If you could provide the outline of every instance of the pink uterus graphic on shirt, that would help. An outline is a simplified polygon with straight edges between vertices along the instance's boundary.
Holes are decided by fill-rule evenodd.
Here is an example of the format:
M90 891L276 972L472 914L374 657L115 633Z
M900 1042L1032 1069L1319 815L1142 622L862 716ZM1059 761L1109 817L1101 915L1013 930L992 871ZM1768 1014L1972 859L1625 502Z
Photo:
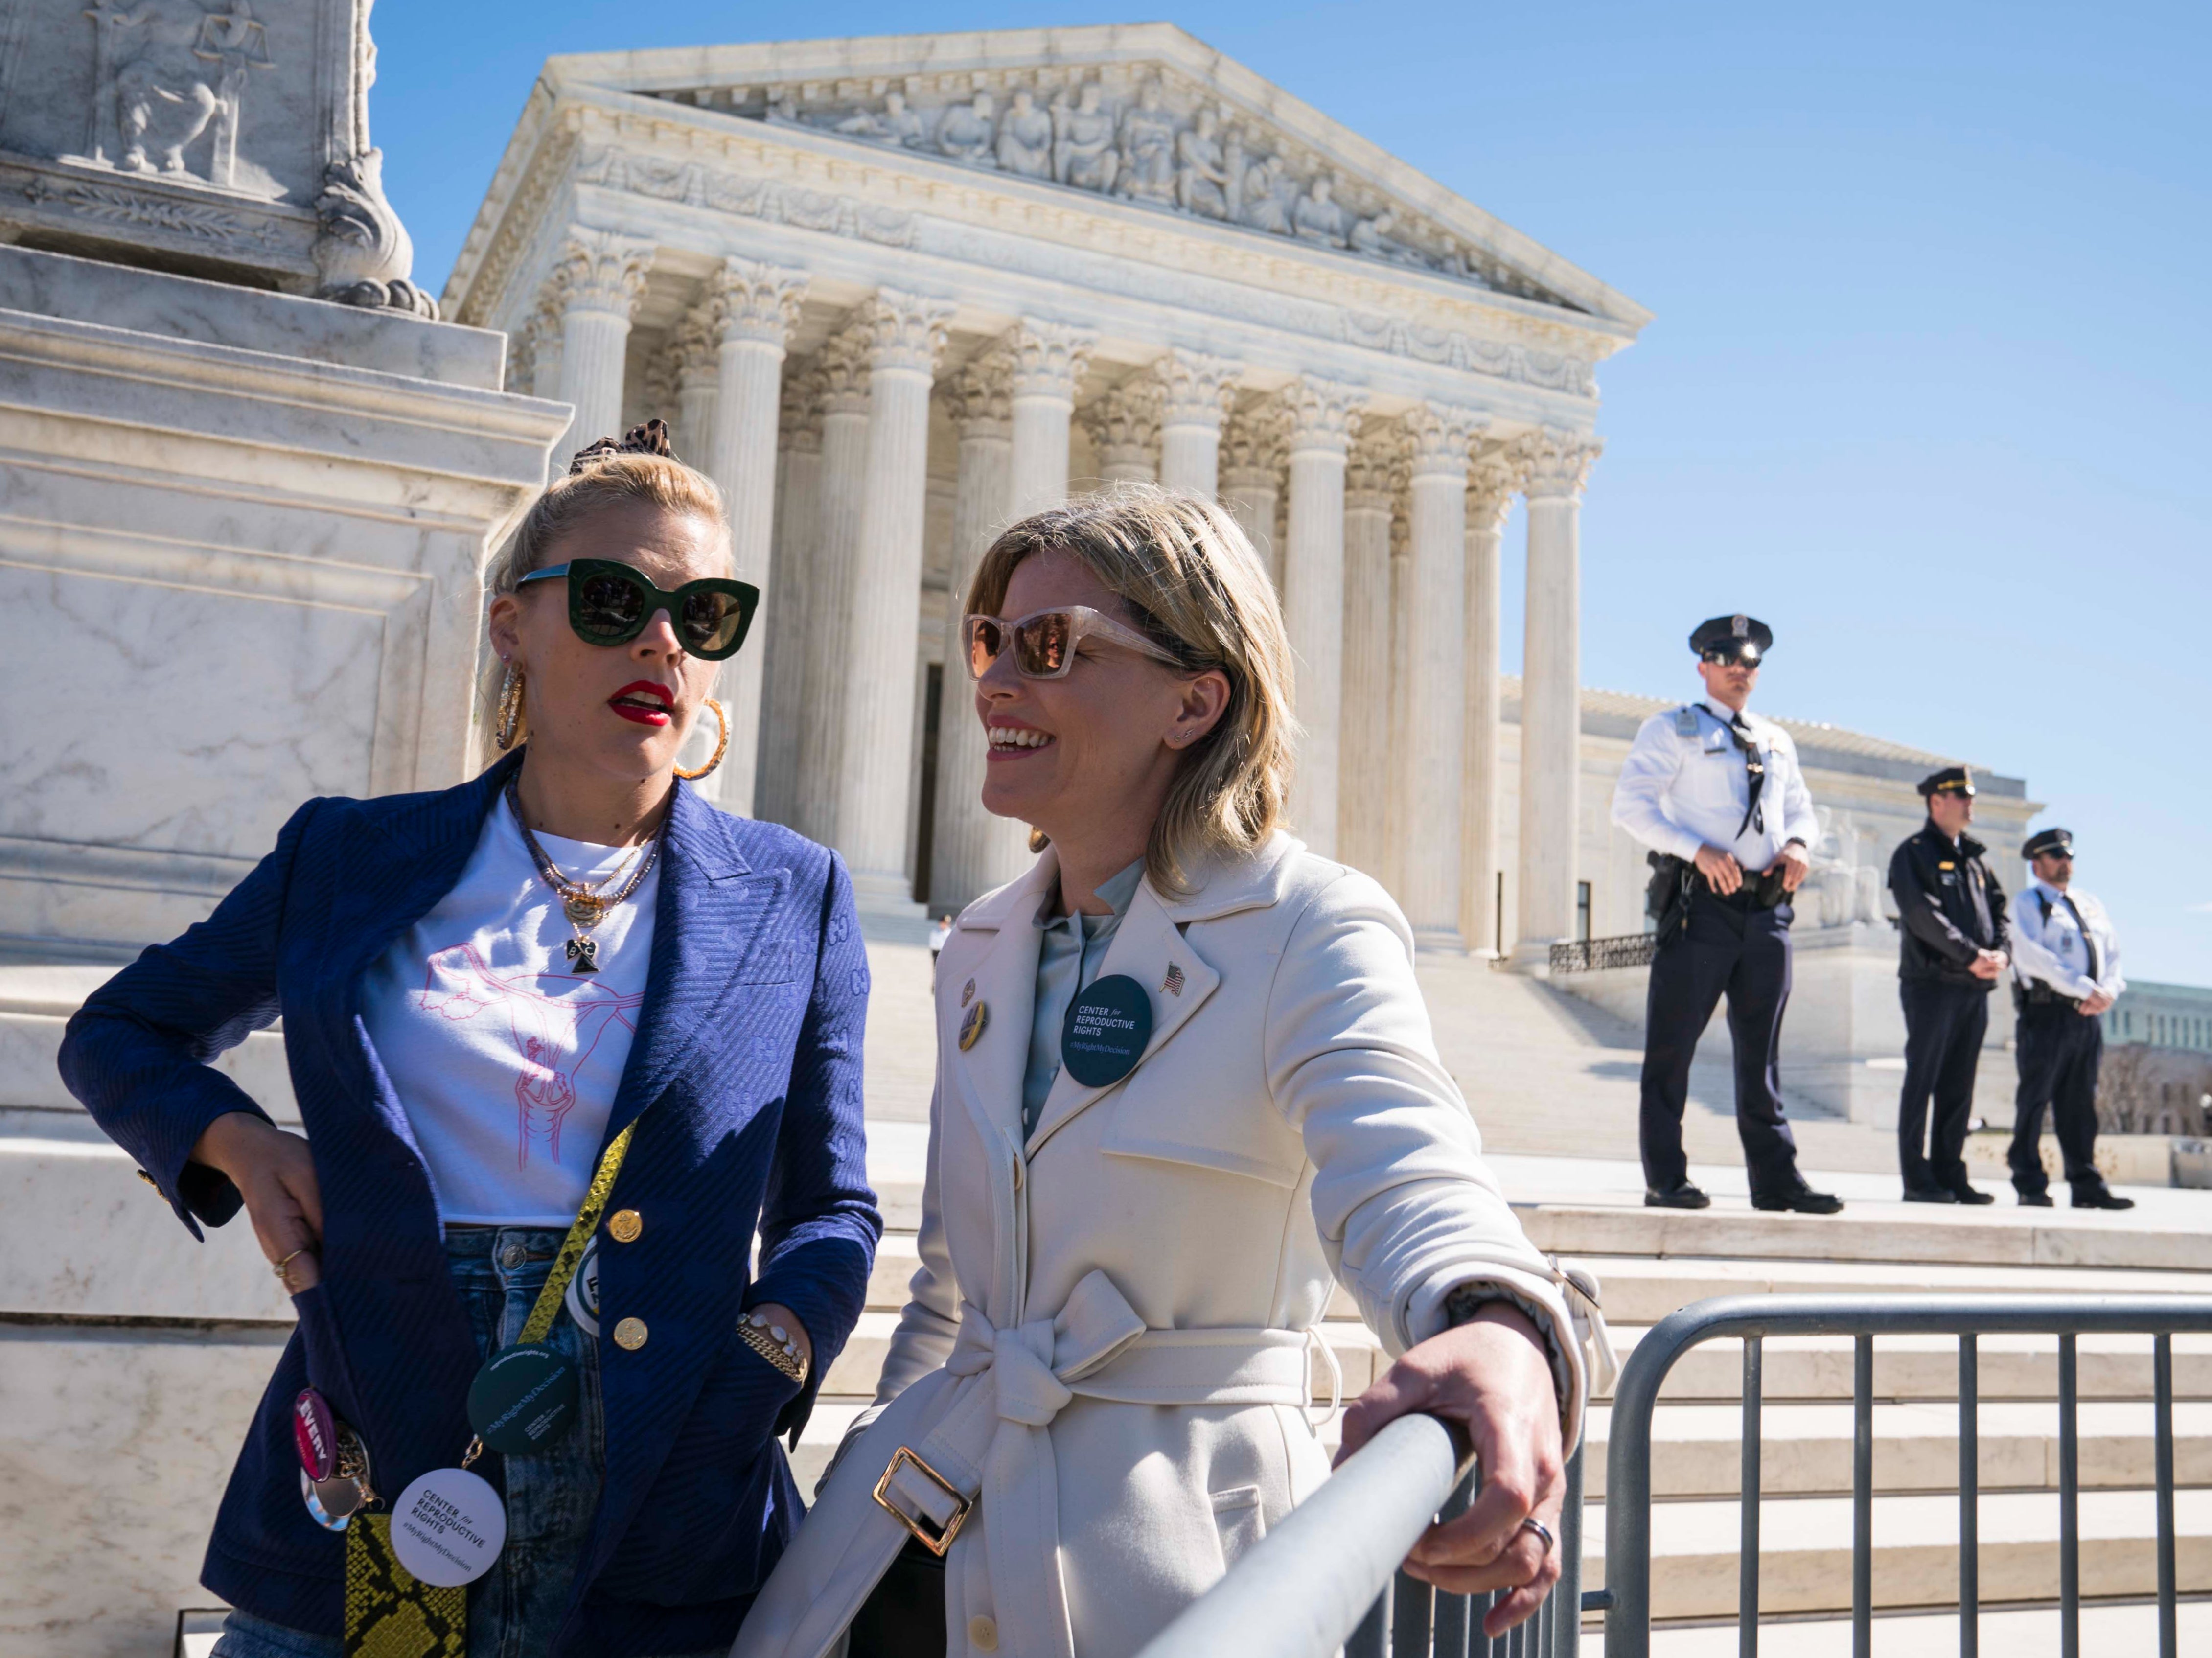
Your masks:
M496 1008L507 1012L517 1049L518 1169L527 1169L533 1144L558 1162L562 1124L576 1102L574 1077L612 1023L635 1032L633 1014L645 997L606 993L597 981L570 975L497 973L489 968L474 944L460 944L431 953L420 1006L458 1023ZM585 987L578 994L557 997L543 994L534 985L546 979Z

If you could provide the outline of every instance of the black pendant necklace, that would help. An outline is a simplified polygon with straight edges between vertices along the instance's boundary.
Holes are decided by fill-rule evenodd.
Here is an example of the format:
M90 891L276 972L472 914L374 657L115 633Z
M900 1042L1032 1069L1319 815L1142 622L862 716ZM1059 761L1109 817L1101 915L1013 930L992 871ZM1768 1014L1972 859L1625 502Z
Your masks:
M656 861L659 841L657 834L641 844L626 878L620 868L597 884L568 880L555 865L523 817L514 779L510 779L504 794L541 879L559 896L574 936L563 944L564 955L580 976L600 972L597 955L599 942L592 933L606 915L634 894ZM619 878L619 887L607 890Z

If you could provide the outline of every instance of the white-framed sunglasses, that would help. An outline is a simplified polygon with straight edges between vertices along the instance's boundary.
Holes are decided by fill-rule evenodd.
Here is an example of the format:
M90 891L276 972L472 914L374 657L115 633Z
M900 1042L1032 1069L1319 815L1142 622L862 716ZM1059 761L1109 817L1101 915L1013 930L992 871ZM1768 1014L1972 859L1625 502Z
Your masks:
M1089 606L1073 605L1042 610L1012 620L979 613L966 615L963 627L969 677L980 680L1011 644L1014 665L1022 678L1046 680L1066 677L1074 664L1078 645L1085 638L1103 639L1179 668L1185 665L1176 655L1152 640Z

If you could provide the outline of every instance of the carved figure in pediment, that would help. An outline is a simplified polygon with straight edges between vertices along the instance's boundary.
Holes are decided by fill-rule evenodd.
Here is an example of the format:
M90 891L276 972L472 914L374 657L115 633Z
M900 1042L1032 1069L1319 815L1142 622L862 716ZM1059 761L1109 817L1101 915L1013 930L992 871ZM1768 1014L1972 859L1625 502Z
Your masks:
M1120 161L1118 189L1122 195L1164 203L1175 200L1176 135L1175 118L1164 108L1164 94L1158 80L1146 82L1136 101L1123 110L1117 136Z
M1368 256L1419 268L1431 268L1431 260L1419 248L1394 234L1398 227L1395 206L1386 203L1373 217L1354 221L1347 239L1351 250Z
M1010 109L999 123L996 156L1000 168L1025 177L1049 178L1053 171L1054 123L1050 113L1036 106L1032 93L1024 88L1013 92Z
M1231 122L1222 133L1224 210L1223 216L1232 222L1241 221L1248 159L1241 126Z
M885 107L881 112L862 109L836 122L832 130L842 135L857 137L903 148L918 148L925 142L926 130L921 117L908 106L903 93L894 90L885 94Z
M1333 182L1328 174L1316 174L1291 210L1291 227L1299 238L1337 247L1346 246L1351 226L1351 216L1332 198Z
M1228 190L1231 179L1224 149L1218 136L1219 118L1212 107L1200 107L1193 126L1176 136L1176 203L1186 211L1218 219L1229 216Z
M1069 107L1064 90L1054 97L1051 112L1054 125L1053 173L1057 182L1079 188L1106 191L1112 188L1121 159L1114 146L1116 122L1112 113L1101 108L1101 88L1097 82L1087 82L1080 87L1074 106Z
M770 100L763 118L769 124L797 125L805 125L799 113L796 94L786 89Z
M1297 191L1279 156L1269 155L1261 158L1247 169L1242 195L1240 219L1247 226L1266 232L1287 234L1291 231L1291 207Z
M994 100L988 93L976 93L970 106L953 105L946 108L939 124L936 143L942 153L956 160L982 167L994 167L997 161L993 153L994 122Z

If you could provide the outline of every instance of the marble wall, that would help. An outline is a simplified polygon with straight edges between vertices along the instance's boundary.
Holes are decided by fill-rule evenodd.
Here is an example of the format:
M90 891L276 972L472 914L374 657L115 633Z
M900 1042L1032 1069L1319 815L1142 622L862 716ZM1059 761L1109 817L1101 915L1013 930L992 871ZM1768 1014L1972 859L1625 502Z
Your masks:
M446 786L470 774L483 562L540 483L561 407L499 392L502 340L474 329L0 247L0 647L35 715L0 724L0 952L56 959L113 957L198 919L270 845L285 817L307 798Z

